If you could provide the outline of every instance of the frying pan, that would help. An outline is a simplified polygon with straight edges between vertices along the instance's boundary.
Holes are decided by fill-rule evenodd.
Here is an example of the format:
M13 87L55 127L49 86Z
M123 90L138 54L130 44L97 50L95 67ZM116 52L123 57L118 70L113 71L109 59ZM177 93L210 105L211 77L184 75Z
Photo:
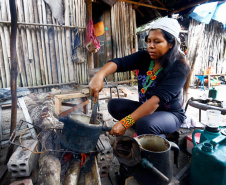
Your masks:
M87 153L92 152L94 151L97 144L98 139L102 131L110 131L111 129L110 127L104 126L102 124L99 120L95 120L95 122L91 121L95 124L90 124L90 117L85 115L79 114L72 114L64 117L60 115L59 120L63 122L64 124L61 137L61 144L66 148L81 153Z

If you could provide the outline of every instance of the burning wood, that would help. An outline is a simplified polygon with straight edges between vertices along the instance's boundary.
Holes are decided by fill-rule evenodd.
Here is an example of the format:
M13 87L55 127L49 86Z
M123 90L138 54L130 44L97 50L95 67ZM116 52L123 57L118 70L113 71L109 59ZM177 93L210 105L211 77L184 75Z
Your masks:
M74 158L71 162L71 163L67 171L64 181L63 185L77 185L79 177L80 171L82 164L79 160L75 159Z
M86 185L94 184L96 185L100 184L100 178L95 155L87 156L87 154L81 154L81 160L74 158L70 154L70 159L68 156L68 161L72 160L69 166L67 170L65 177L61 177L61 170L62 165L59 159L61 152L55 152L61 149L59 136L58 129L63 129L62 124L59 120L54 117L53 112L53 106L54 108L53 100L51 94L46 95L42 95L41 99L32 95L26 98L26 104L34 124L41 133L37 136L41 144L43 154L41 154L39 161L40 171L39 169L38 185L60 185L61 183L64 185L74 185L79 184L79 181L81 174L84 176L85 182ZM82 168L85 175L80 172ZM78 153L74 155L79 155ZM63 175L66 173L64 171Z

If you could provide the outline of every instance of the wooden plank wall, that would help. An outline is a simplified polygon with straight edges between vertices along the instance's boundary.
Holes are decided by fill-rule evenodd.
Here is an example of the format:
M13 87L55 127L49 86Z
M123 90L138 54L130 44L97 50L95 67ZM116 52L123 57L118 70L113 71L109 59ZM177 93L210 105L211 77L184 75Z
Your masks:
M194 75L199 75L204 73L204 70L209 69L207 68L211 66L212 68L211 72L215 74L225 74L226 72L225 56L224 56L226 52L225 47L225 38L226 34L220 23L216 21L212 21L208 24L201 23L193 19L191 19L189 27L188 42L188 52L187 59L193 71L191 78L191 82L193 85L197 79ZM211 63L209 59L210 56L214 57L214 59Z
M136 18L135 11L132 7L132 4L128 4L124 2L117 2L112 6L111 11L111 15L112 35L113 55L113 58L127 56L125 55L131 54L133 48L135 48L135 51L139 50L138 49L136 30ZM132 78L132 72L126 72L122 73L119 73L115 74L115 81L117 81L128 80Z
M87 52L84 44L86 23L85 22L86 15L85 14L85 0L64 0L65 14L65 26L74 26L83 27L78 30L80 41L80 45L77 50L77 60L75 61L71 59L75 35L75 28L70 28L51 26L45 26L23 25L19 24L18 28L16 45L17 49L18 65L19 69L18 80L18 86L29 87L74 82L80 84L87 84ZM53 17L49 6L42 0L16 0L18 22L33 23L48 24L59 25L57 21ZM10 25L9 23L0 23L0 87L3 88L10 86ZM9 2L8 0L0 0L0 21L11 21L10 15Z
M69 84L73 83L80 84L87 84L87 51L84 45L85 35L86 20L85 0L64 0L64 11L65 25L60 27L58 21L53 17L49 6L42 0L16 0L17 13L18 17L18 23L28 23L31 25L18 24L17 41L16 45L17 49L18 65L18 86L25 87L49 87L61 84ZM105 31L104 40L104 56L106 61L116 57L122 57L131 53L133 47L137 52L136 20L135 11L132 7L132 4L128 4L123 2L116 2L109 11L104 11L104 19L105 25L109 30ZM8 0L0 0L0 76L0 88L10 87L10 67L11 63L10 50L10 12ZM80 45L77 49L77 60L72 60L72 51L76 34L76 27L79 27L78 31L80 40ZM132 78L132 72L126 72L124 73L116 73L111 80L118 81L128 80ZM46 26L43 24L50 24L53 26ZM37 23L42 25L35 25L32 23ZM73 26L74 27L67 27L65 26Z

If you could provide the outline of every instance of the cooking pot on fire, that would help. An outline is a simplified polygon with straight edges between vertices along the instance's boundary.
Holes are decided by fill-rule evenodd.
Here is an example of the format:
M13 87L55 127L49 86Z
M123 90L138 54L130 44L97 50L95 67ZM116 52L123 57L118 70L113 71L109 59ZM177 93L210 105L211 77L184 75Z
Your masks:
M103 125L100 121L96 119L94 123L95 124L90 124L90 117L85 115L79 114L73 114L63 117L64 116L59 117L59 120L63 122L64 124L61 137L61 143L65 148L81 153L87 153L92 152L95 150L97 143L99 137L102 131L110 131L111 129L110 127L104 126Z

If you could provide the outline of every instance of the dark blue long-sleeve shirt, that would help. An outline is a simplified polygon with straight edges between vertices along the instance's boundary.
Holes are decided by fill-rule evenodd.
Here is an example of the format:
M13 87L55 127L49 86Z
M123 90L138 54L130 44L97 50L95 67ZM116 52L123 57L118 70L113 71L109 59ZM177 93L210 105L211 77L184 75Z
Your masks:
M142 50L144 51L139 51L131 55L121 58L116 58L111 61L117 64L117 72L123 72L133 70L139 70L138 81L138 85L139 101L143 103L150 99L154 95L160 98L159 108L155 111L167 111L171 112L176 115L182 123L186 117L182 105L183 103L182 90L185 83L190 70L188 66L182 62L177 60L170 65L165 68L163 68L157 76L156 80L149 86L145 94L144 95L141 91L145 83L151 60L150 56L146 50Z

